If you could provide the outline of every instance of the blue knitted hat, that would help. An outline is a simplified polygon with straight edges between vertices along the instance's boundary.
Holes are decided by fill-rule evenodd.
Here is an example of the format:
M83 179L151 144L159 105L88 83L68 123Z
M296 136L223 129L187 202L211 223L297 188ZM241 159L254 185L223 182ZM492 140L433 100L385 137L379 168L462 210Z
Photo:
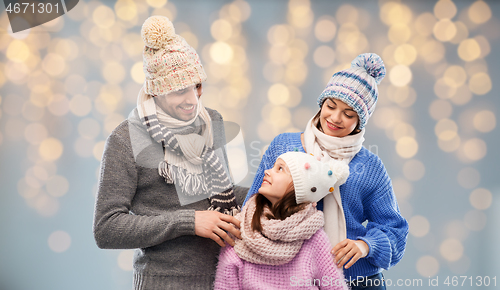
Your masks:
M381 58L377 54L371 53L366 53L360 55L353 60L349 69L343 70L333 74L325 89L319 97L317 101L320 109L326 97L341 100L349 106L358 114L359 120L359 129L364 128L369 118L372 114L375 108L378 97L378 90L377 86L385 76L386 72L384 64Z

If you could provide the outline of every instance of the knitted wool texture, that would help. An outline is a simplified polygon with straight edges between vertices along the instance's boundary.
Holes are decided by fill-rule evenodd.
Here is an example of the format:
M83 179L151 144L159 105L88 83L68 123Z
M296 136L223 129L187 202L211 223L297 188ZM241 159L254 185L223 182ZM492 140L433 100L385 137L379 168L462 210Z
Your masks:
M198 55L194 49L180 36L176 34L173 24L167 17L161 16L150 16L144 23L141 30L141 36L145 45L143 52L143 69L146 77L144 85L145 93L156 96L166 94L186 88L205 81L207 76L203 68Z
M275 219L267 219L264 214L261 218L263 232L253 231L251 227L252 220L256 207L254 196L236 217L242 222L243 226L240 228L242 240L236 239L234 248L237 254L240 258L252 263L270 265L281 265L290 262L300 250L304 241L310 238L324 225L323 213L317 210L309 203L304 209L283 220ZM268 213L271 211L266 208Z
M350 174L346 182L340 186L341 197L345 216L347 232L347 238L354 240L361 239L367 243L370 249L367 257L359 260L352 266L344 271L347 279L355 279L359 276L370 276L396 265L402 258L405 251L408 232L408 223L400 214L389 176L380 158L363 147L349 163ZM265 170L272 168L278 156L286 152L297 150L304 153L301 141L300 133L285 133L277 136L271 143L263 156L252 185L248 193L246 203L250 197L256 193L261 186ZM319 201L316 208L322 209L323 202ZM364 227L363 222L368 219L368 223ZM325 224L325 228L331 225Z
M327 163L322 162L312 155L301 152L288 152L277 157L283 160L287 165L292 176L297 204L308 202L317 202L333 191L335 186L343 184L346 180L349 174L349 169L348 165L340 161L332 160Z
M351 67L345 70L340 71L334 74L330 80L322 93L318 98L317 103L321 107L326 97L341 100L349 106L358 114L359 120L359 129L364 128L368 120L374 111L378 97L378 90L377 85L380 84L386 73L385 67L383 61L377 54L371 53L367 53L357 56L351 63Z

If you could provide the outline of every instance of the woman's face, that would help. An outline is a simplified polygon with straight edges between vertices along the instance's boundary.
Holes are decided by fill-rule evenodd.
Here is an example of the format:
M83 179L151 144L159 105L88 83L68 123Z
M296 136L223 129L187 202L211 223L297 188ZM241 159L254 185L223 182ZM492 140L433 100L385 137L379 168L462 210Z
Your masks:
M157 105L166 113L170 116L179 120L183 121L187 121L193 118L196 114L197 110L198 100L202 93L202 87L200 83L199 85L195 86L191 86L182 90L174 92L164 95L156 96L155 99Z
M320 124L324 134L335 137L344 137L348 135L354 131L359 121L359 118L356 112L349 106L343 102L337 99L333 99L327 98L324 102L321 108L320 119Z
M281 159L277 159L275 163L273 168L265 170L265 175L261 186L258 191L258 192L266 197L273 205L283 197L286 193L290 192L293 188L293 182L291 174L289 169L285 162Z

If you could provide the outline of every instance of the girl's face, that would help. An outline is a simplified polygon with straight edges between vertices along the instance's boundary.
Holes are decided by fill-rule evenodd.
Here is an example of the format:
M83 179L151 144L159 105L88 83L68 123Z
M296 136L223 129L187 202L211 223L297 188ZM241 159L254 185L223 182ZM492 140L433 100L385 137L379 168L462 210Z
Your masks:
M324 134L335 137L344 137L348 135L354 131L359 121L359 118L356 112L349 106L343 102L337 99L333 99L328 98L324 102L321 108L320 119L320 124Z
M265 170L265 175L261 186L258 191L258 192L266 197L273 205L282 198L285 194L293 189L293 182L291 174L289 169L285 162L281 159L277 159L275 163L273 168Z

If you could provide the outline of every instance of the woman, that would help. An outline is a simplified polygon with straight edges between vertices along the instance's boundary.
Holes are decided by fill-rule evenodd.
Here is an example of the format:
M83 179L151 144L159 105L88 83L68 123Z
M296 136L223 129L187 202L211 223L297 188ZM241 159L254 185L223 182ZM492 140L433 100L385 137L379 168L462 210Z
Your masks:
M346 183L338 187L318 204L318 208L323 208L325 219L325 229L333 247L332 252L339 267L344 267L344 274L353 289L385 289L381 269L388 269L400 261L405 251L408 228L408 222L401 216L392 187L391 181L381 160L362 146L364 140L365 126L375 107L378 96L377 86L385 75L385 67L379 55L367 53L358 56L351 64L350 68L334 74L323 92L318 99L320 110L308 123L303 133L286 133L278 135L270 144L264 155L246 199L256 193L262 182L264 171L272 166L280 154L289 151L307 152L326 162L332 159L340 160L349 165L350 173ZM336 207L339 199L342 206L340 215L329 209ZM367 221L366 227L362 224Z

